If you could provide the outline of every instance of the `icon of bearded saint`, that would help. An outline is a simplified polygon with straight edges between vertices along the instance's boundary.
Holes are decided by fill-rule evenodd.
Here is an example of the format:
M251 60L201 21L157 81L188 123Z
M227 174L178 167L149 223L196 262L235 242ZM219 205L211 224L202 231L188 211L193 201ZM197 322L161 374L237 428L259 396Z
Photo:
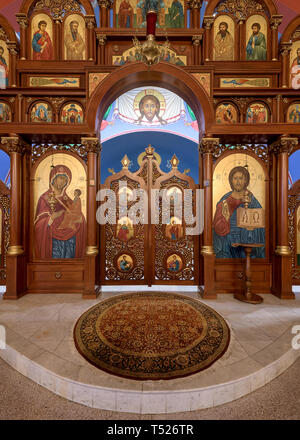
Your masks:
M70 22L70 31L65 33L66 58L68 60L84 60L84 55L85 43L82 37L79 32L79 25L78 21L74 20Z
M234 60L234 41L232 36L228 30L228 25L225 21L219 24L219 30L215 38L214 48L215 52L215 61L219 61Z

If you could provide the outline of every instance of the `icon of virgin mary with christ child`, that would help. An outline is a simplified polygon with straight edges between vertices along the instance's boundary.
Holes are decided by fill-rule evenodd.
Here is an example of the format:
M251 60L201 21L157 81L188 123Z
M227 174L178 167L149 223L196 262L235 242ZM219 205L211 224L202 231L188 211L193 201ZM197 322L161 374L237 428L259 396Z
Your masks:
M57 165L52 168L49 177L49 189L40 196L37 205L34 224L35 242L35 257L43 259L50 258L60 259L65 258L83 258L85 249L86 221L81 208L81 189L75 189L73 201L67 194L66 191L72 180L72 174L69 168L63 165Z

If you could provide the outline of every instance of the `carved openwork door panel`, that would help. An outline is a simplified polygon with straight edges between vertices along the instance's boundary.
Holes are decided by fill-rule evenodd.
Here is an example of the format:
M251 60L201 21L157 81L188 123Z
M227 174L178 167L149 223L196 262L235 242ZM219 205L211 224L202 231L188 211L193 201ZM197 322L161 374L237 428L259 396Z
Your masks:
M293 285L300 285L300 180L297 180L289 190L289 200L288 198L289 206L289 245L291 250L292 258L292 279Z
M0 181L0 285L6 284L6 256L8 251L9 243L9 238L10 216L10 191L2 181Z
M187 229L193 222L192 218L195 214L195 209L196 187L192 179L179 173L175 166L169 174L159 177L156 181L154 187L165 193L167 197L167 203L163 203L162 198L158 200L159 212L159 223L152 226L152 253L153 257L152 276L152 284L172 283L177 284L181 283L186 284L198 284L198 245L199 235L187 235ZM187 212L187 204L190 204L190 214ZM163 220L164 216L169 217L168 220ZM153 169L157 166L153 162ZM153 176L153 184L155 179L155 173Z
M127 158L122 161L123 167L123 171L108 178L105 183L104 188L112 191L115 195L116 206L115 217L112 221L101 227L101 278L103 284L146 284L148 278L147 269L148 265L147 256L148 241L147 224L135 224L134 220L130 215L130 210L134 204L133 197L134 193L140 190L147 190L144 180L135 173L129 172L128 168L129 162Z
M196 210L195 199L197 187L192 178L179 172L177 168L179 162L175 155L171 160L172 170L166 174L159 168L158 157L150 145L141 160L140 169L133 174L128 170L129 160L126 155L122 161L123 167L122 171L109 177L101 189L111 189L111 204L116 199L116 212L110 211L113 221L101 226L101 284L178 284L199 284L199 267L198 248L199 235L187 235L187 228L194 224L193 219ZM134 222L135 214L142 219L140 223ZM184 200L189 208L184 210Z

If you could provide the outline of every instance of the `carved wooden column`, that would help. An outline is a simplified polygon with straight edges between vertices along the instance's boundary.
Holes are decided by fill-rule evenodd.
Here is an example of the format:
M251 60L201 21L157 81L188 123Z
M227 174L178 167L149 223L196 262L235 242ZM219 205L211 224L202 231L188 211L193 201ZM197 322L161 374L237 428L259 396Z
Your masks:
M97 238L96 204L96 196L98 185L97 167L98 163L98 155L100 154L101 150L100 142L98 138L87 137L80 139L87 152L87 231L86 254L85 259L84 282L84 286L83 299L92 299L97 297L100 292L100 288L96 285L97 277L97 267L98 261L97 257L99 253Z
M191 27L195 29L199 29L200 27L200 12L202 5L203 1L201 0L189 0L188 2L188 6L191 12L192 19L191 22Z
M282 122L282 95L277 95L276 98L276 112L272 112L276 114L276 121L277 123L284 122L283 120ZM275 100L274 103L275 105ZM275 122L274 120L273 122Z
M87 54L87 59L90 61L94 60L94 55L95 57L94 50L94 29L96 25L95 18L95 16L91 15L86 15L85 18L84 16L87 29L87 39L88 43L87 48L88 53Z
M203 174L204 196L204 222L203 245L201 249L201 253L203 257L204 266L204 289L201 296L204 298L212 299L217 297L215 290L215 256L213 248L213 234L212 230L213 216L212 217L213 209L213 190L212 186L213 180L213 153L215 149L219 144L219 139L207 137L202 139L199 150L203 157Z
M62 18L58 18L54 20L54 40L57 44L54 44L54 59L57 60L64 60L65 58L64 50L60 42L65 40L64 39L62 25Z
M20 59L22 60L26 60L27 56L26 34L26 33L28 25L28 21L27 14L19 13L17 13L16 16L17 21L20 26Z
M8 49L10 56L10 60L9 79L9 83L10 87L17 87L17 81L16 68L17 52L18 54L17 47L17 43L8 41L7 44Z
M201 60L200 49L201 48L200 43L202 39L202 35L194 35L192 38L194 49L194 64L197 65L201 64Z
M282 70L281 87L284 88L288 88L290 83L289 74L289 55L291 51L292 47L292 43L289 43L283 42L280 47L280 51L282 59Z
M292 291L292 270L291 251L289 247L288 226L288 169L289 171L288 160L289 154L293 148L298 144L298 139L284 135L271 146L271 150L277 157L277 182L276 213L274 213L277 218L277 236L275 253L273 261L273 274L272 293L282 299L294 299L294 295Z
M246 58L245 42L244 38L245 32L245 19L241 18L238 22L238 40L239 44L238 45L238 49L237 60L245 60Z
M103 65L105 64L105 46L107 39L106 35L98 34L97 37L99 44L98 49L99 47L98 54L98 64Z
M212 47L211 42L211 28L214 22L215 18L216 17L210 16L204 16L203 23L205 27L204 42L204 61L209 61L212 59L211 48Z
M100 13L100 26L101 28L105 28L109 27L109 13L110 9L112 6L112 1L110 0L98 0L98 2Z
M10 242L7 255L7 275L6 292L4 295L4 299L17 299L26 293L26 262L24 256L24 252L22 234L22 208L22 196L23 192L22 183L22 155L26 149L26 146L22 140L17 136L13 136L11 137L1 137L1 144L5 146L10 155L11 163L11 188L10 211Z
M283 16L281 15L273 15L271 18L270 22L271 28L271 38L272 48L271 57L272 61L274 61L278 60L278 28L282 21Z

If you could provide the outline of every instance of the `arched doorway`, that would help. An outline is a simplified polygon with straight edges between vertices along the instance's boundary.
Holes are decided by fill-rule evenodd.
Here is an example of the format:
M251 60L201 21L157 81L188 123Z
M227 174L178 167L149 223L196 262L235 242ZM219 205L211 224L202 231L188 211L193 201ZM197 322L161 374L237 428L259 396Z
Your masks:
M192 197L192 212L195 217L196 210L196 192L202 185L202 172L198 162L198 150L196 161L199 184L185 172L179 172L177 160L184 158L184 151L181 158L174 157L174 164L170 166L169 172L164 172L160 167L154 150L150 147L144 151L144 156L135 172L129 170L127 159L122 162L122 169L116 173L113 166L109 167L113 174L106 179L102 188L113 190L118 206L120 186L120 182L126 183L128 194L143 189L148 197L147 213L149 224L134 225L128 215L117 215L115 224L101 226L100 251L100 284L200 284L199 270L200 266L200 238L199 233L195 236L186 235L187 224L176 217L171 205L169 224L163 224L160 216L159 224L153 224L153 207L152 192L165 189L167 193L178 191L183 201L184 190L190 190ZM102 143L99 126L111 123L107 120L108 109L114 99L124 95L124 91L140 90L136 86L143 86L148 90L162 84L172 91L176 91L177 95L184 96L194 108L189 108L194 121L199 127L196 140L197 146L205 130L206 123L202 106L200 100L204 103L208 117L208 121L212 123L212 109L207 95L191 75L182 74L181 70L173 66L160 66L150 71L138 63L138 71L133 71L132 65L119 70L118 77L123 69L121 81L116 78L112 89L108 87L112 76L102 82L92 97L88 114L91 119L91 114L97 114L96 129ZM179 86L179 79L173 75L184 76L185 81ZM98 98L103 98L97 111L94 109ZM159 206L159 211L161 217L163 208L161 200ZM104 147L105 141L102 145L102 155ZM118 84L119 95L116 90ZM198 92L199 98L194 95ZM135 86L130 90L130 85ZM129 208L134 207L129 203Z

